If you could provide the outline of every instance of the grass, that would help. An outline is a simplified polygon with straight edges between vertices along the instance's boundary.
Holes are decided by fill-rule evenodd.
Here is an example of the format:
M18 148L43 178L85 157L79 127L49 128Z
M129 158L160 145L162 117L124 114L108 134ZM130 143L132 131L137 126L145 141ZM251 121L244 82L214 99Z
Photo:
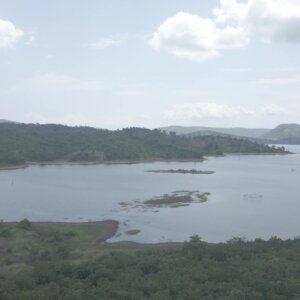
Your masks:
M251 242L240 238L234 238L225 243L211 244L204 242L197 236L191 237L190 242L178 243L144 244L125 242L109 244L105 242L107 238L115 234L119 224L114 221L83 223L33 223L23 221L18 223L0 223L0 299L15 300L22 299L63 299L67 300L92 299L287 299L299 299L299 239L283 241L275 237L266 242L260 239Z
M21 222L17 223L0 223L0 270L7 269L15 269L19 266L29 265L37 260L62 260L66 259L71 260L80 260L88 258L95 255L101 255L105 247L103 245L107 239L115 235L118 228L118 222L109 220L107 221L82 223L37 222L29 224L31 226L20 226Z
M175 208L179 208L184 206L188 206L193 203L203 203L208 201L208 198L211 194L207 192L202 193L198 191L191 191L184 190L180 191L175 191L170 194L165 194L162 196L149 199L142 202L141 201L127 202L121 202L118 204L124 208L124 209L128 207L133 208L141 208L145 209L162 208L166 207Z
M147 245L128 242L123 242L110 244L106 242L110 237L114 236L118 228L118 221L107 220L106 221L79 223L45 222L20 223L10 222L0 222L0 274L13 273L30 269L37 263L46 262L66 262L79 263L85 261L114 252L133 252L145 249L157 250L166 249L172 249L181 247L182 243L156 244ZM132 235L137 235L140 231L139 229L128 230L127 234Z
M60 264L68 263L77 264L90 261L95 258L107 255L113 252L118 252L133 253L137 251L148 250L159 251L163 249L170 250L182 247L182 243L156 244L139 244L131 242L107 243L107 239L112 237L117 233L119 222L111 220L95 222L79 223L47 222L29 222L24 220L20 222L0 222L0 276L13 276L18 273L30 271L35 265L47 263ZM138 234L141 230L133 229L126 233L132 235Z
M126 231L126 234L131 235L136 235L140 233L140 230L138 229L134 229Z

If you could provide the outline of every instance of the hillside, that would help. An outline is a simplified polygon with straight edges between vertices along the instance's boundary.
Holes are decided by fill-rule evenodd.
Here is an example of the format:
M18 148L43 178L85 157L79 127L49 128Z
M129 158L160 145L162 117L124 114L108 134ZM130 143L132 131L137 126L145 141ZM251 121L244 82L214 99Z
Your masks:
M0 119L0 123L11 123L13 122L8 120L2 119Z
M199 136L203 135L207 135L207 133L212 133L215 135L220 134L225 135L236 136L245 137L258 138L263 135L269 132L270 130L271 129L257 128L241 128L237 127L233 128L228 128L206 127L201 127L197 126L193 127L175 126L167 126L169 127L164 127L159 129L164 130L167 132L175 132L180 135L191 134L195 135L193 136L199 135Z
M268 139L283 143L300 143L300 125L298 124L281 124L274 129L263 135L262 137Z
M200 137L191 137L179 136L157 130L151 130L143 128L128 128L121 130L112 131L87 127L71 127L59 125L18 124L14 123L2 123L0 126L0 165L4 166L25 164L28 162L97 162L122 161L167 160L201 159L203 155L229 153L284 153L284 150L280 148L273 148L246 140L227 137L210 136Z

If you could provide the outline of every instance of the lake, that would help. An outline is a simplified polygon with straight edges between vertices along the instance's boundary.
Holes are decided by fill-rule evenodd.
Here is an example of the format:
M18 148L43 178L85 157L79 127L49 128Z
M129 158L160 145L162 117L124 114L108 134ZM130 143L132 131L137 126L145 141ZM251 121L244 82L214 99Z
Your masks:
M292 238L300 235L300 146L287 146L287 149L296 153L291 155L230 155L223 157L210 157L203 162L161 162L126 165L93 165L31 166L25 169L0 171L0 219L7 221L16 221L26 218L32 221L53 221L78 222L111 219L120 221L120 230L110 242L126 240L149 243L187 240L191 235L198 234L204 241L215 242L224 241L236 236L252 239L257 238L267 239L275 235L282 238ZM206 203L193 203L188 206L173 208L156 208L134 207L136 203L179 190L197 190L211 193ZM163 173L149 173L145 171L155 169L195 169L213 171L217 173L210 175L173 174ZM125 232L132 229L139 229L140 233L136 235L129 235ZM133 205L123 206L119 202L126 202Z

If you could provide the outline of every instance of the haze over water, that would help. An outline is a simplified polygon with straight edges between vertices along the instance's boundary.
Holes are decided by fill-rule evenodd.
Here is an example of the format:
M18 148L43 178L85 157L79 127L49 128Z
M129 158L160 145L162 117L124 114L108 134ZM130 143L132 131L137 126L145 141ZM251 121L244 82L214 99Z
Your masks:
M235 236L241 236L249 239L260 238L269 238L275 235L282 238L293 238L299 234L300 222L299 214L300 206L299 194L297 188L300 181L300 146L287 146L287 149L297 153L292 155L229 155L225 157L211 157L203 162L162 162L127 165L57 166L32 166L25 169L6 171L0 171L0 219L7 221L16 221L27 218L33 221L74 221L79 222L93 220L115 219L120 221L120 228L118 234L111 241L129 240L143 242L176 241L186 240L192 235L197 234L205 240L215 242L223 241ZM195 190L212 193L206 203L194 203L187 207L150 209L129 207L123 207L118 203L127 202L142 201L178 190ZM217 172L212 175L170 174L147 173L143 171L155 169L180 169L211 170ZM136 236L130 236L124 232L130 229L138 229L142 231Z

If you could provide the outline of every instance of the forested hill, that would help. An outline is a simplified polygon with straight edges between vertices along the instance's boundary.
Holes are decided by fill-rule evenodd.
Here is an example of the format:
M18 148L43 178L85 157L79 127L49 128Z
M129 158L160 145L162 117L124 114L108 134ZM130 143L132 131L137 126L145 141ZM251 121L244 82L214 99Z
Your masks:
M21 123L0 123L0 165L4 166L9 165L17 165L24 164L28 162L55 162L59 161L70 162L94 162L117 161L157 160L196 159L202 158L203 155L229 153L284 153L284 149L271 147L245 140L237 139L229 137L207 136L203 137L193 137L177 136L173 133L167 133L156 129L152 130L141 128L129 128L121 130L112 131L92 128L90 127L71 127L59 125L19 124Z
M300 125L298 124L281 124L261 137L267 139L268 139L274 142L279 143L296 144L300 144Z
M243 127L224 128L211 127L197 126L189 127L185 126L170 126L166 127L159 128L168 132L175 132L179 135L191 135L191 134L195 136L198 135L211 135L210 132L214 135L224 135L240 137L255 138L259 138L263 135L268 133L271 129L259 128L241 128Z

